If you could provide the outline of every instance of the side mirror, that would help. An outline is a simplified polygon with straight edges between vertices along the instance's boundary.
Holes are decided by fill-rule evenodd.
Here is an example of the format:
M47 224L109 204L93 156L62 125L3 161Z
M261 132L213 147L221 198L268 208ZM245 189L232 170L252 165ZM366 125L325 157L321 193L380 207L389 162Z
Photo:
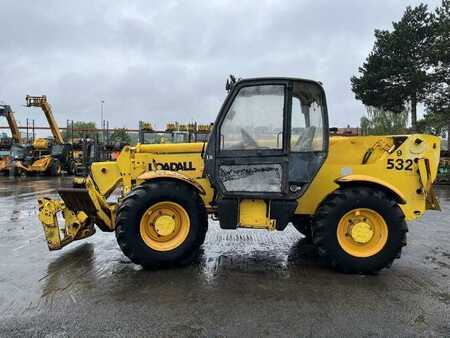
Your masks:
M225 88L228 93L233 87L236 82L236 77L231 74L229 75L229 79L227 79L225 87Z

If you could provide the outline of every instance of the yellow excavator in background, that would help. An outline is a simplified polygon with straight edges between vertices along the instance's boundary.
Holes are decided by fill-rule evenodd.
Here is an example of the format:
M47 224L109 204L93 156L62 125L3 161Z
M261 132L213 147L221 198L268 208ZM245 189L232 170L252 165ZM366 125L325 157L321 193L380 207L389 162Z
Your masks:
M0 115L6 118L9 127L11 132L11 138L0 138L0 174L8 174L12 166L12 162L14 158L14 154L18 152L14 151L22 147L21 137L19 129L12 110L9 105L0 105Z
M17 171L21 171L27 174L46 174L52 176L58 176L64 170L70 174L73 172L74 163L71 144L65 142L62 134L55 119L50 105L47 100L46 96L34 96L26 95L26 107L40 107L44 113L47 120L53 136L53 140L42 138L38 138L34 140L23 161L16 161L16 165Z

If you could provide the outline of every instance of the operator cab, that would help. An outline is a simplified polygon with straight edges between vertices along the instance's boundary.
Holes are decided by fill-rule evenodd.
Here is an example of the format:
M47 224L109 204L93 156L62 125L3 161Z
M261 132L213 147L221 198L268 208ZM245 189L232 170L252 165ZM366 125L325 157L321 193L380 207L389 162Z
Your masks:
M209 140L205 155L205 172L217 192L215 200L221 227L229 229L258 226L269 229L284 229L297 207L297 199L301 196L324 162L328 151L328 123L325 93L320 83L308 80L292 78L264 78L240 80L236 81L232 78L231 82L227 82L228 95L219 113Z
M16 160L22 161L25 159L26 149L26 148L24 145L20 144L14 144L11 146L10 153L13 160L18 161Z

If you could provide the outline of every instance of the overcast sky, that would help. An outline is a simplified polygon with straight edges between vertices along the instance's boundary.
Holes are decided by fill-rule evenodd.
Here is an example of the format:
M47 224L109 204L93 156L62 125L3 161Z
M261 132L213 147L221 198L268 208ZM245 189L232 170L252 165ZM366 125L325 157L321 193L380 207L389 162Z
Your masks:
M113 127L138 128L138 120L144 120L162 128L169 121L213 122L225 95L224 84L229 73L242 77L271 76L289 76L315 79L323 82L327 94L331 126L357 126L365 109L354 97L350 87L350 77L355 74L372 47L374 28L390 29L392 21L398 21L407 5L416 5L421 1L409 0L373 0L231 1L33 1L1 0L0 5L1 20L0 39L0 100L13 106L22 125L26 117L35 119L40 126L45 123L39 110L23 107L26 94L37 95L46 94L54 109L58 121L63 127L68 119L100 122L100 101L105 100L104 115ZM433 8L440 4L440 0L423 1Z

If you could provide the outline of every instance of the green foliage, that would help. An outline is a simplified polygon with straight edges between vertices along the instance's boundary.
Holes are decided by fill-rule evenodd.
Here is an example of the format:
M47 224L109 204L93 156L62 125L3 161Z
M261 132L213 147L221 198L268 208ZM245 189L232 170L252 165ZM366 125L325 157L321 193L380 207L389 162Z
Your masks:
M121 128L114 130L109 137L110 142L114 142L112 143L118 142L122 143L129 144L131 143L131 139L127 132L128 131L124 128Z
M359 75L351 78L352 88L357 99L362 101L365 105L378 107L385 111L396 113L404 112L407 108L411 108L413 130L416 126L416 111L417 103L425 101L428 79L427 74L431 65L427 62L427 52L431 47L433 33L431 25L432 16L428 11L426 5L422 4L413 8L407 7L403 16L399 22L393 22L393 31L375 30L375 45L363 65L359 69Z
M367 107L367 115L361 118L360 126L362 130L363 135L379 135L400 134L404 134L407 128L408 114L407 112L396 113L384 111L373 107Z
M423 119L419 120L417 124L418 126L418 131L421 132L440 136L445 137L447 133L449 120L448 115L444 115L436 112L429 112L425 114Z
M412 129L442 135L448 134L450 129L450 93L449 89L450 73L450 0L443 0L442 5L433 12L429 12L426 5L422 4L413 8L407 7L403 16L399 22L394 22L392 31L375 31L376 40L373 49L360 69L358 75L351 78L352 88L356 98L368 106L378 107L383 110L398 113L404 112L409 106L411 113ZM423 120L416 122L417 118L416 107L419 102L424 103L426 112ZM368 123L364 119L363 124Z
M432 18L433 36L433 40L432 47L429 51L428 63L432 66L430 76L431 80L428 87L428 93L425 100L426 108L426 114L421 122L421 126L424 131L444 136L449 134L450 124L450 43L450 0L444 0L441 7L436 10Z
M69 140L71 137L76 138L95 138L96 134L96 123L94 122L89 122L77 121L73 123L73 136L72 135L72 126L70 123L69 125L69 129L63 132L63 135L66 140Z

